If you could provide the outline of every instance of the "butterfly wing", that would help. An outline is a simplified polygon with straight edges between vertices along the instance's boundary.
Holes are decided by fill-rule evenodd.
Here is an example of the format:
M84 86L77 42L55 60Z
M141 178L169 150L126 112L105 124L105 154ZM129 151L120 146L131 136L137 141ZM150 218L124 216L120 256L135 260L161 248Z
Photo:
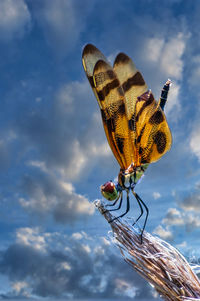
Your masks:
M146 163L150 163L154 162L158 160L171 148L172 138L170 130L164 113L159 104L155 100L153 95L151 91L147 91L137 99L136 104L135 116L136 130L136 146L139 157L140 164Z
M119 80L116 73L108 62L104 56L95 46L89 44L84 47L82 58L84 69L91 85L98 102L100 108L105 132L110 146L113 153L119 164L122 169L126 169L133 161L133 154L131 151L131 142L129 134L129 129L127 121L125 99L124 93Z
M170 130L168 126L164 112L154 98L152 93L148 89L146 84L141 74L136 68L131 59L126 55L121 53L116 57L113 68L108 62L105 57L95 46L88 44L83 51L83 63L84 69L91 85L94 93L98 101L101 112L105 132L110 146L121 168L126 169L132 162L136 167L142 164L155 162L161 157L170 149L172 140Z
M141 74L137 69L135 65L131 59L127 55L123 53L119 53L116 58L114 64L114 69L119 79L124 92L125 97L127 117L129 130L131 139L131 151L134 157L133 162L136 166L140 165L138 152L137 147L135 142L137 138L135 118L136 102L138 97L146 92L148 88Z
M139 166L145 163L151 163L157 161L161 157L170 149L172 141L171 133L168 126L164 112L154 98L151 92L150 92L142 76L130 58L125 53L119 53L114 62L114 69L119 79L125 95L126 109L129 129L131 140L131 151L133 152L134 156L133 162L135 166Z

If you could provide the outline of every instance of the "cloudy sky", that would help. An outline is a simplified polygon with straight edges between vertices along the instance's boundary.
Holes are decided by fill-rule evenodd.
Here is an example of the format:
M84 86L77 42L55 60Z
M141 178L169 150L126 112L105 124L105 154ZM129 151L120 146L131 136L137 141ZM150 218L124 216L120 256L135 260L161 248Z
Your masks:
M142 279L125 263L111 243L108 236L109 226L94 208L93 201L101 197L99 187L108 180L113 179L118 175L119 167L108 146L103 129L98 106L82 68L81 55L84 45L89 42L95 45L113 62L117 53L123 51L133 59L157 99L164 83L169 77L173 83L166 108L167 119L173 135L173 145L170 151L160 160L149 167L144 178L136 187L136 191L148 205L150 214L146 229L173 244L190 260L196 259L199 263L200 253L200 67L200 1L169 0L165 1L151 0L101 0L0 0L0 91L1 99L0 122L0 222L1 229L0 258L0 299L24 299L32 300L36 298L48 300L63 299L82 300L111 299L159 300L148 284ZM131 198L131 210L129 214L134 220L139 214L135 200Z

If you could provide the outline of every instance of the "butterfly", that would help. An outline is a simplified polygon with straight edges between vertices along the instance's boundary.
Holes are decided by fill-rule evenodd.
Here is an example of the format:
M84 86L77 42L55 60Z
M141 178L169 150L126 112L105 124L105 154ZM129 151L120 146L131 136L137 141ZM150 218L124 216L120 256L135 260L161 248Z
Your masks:
M154 99L153 93L148 88L142 76L131 59L125 53L119 53L116 58L112 67L104 55L92 44L88 44L83 48L82 59L83 66L87 77L98 102L106 136L111 149L120 167L120 171L118 175L118 182L116 185L111 181L106 182L101 188L101 193L107 200L114 201L110 206L114 206L119 200L119 206L108 211L114 211L120 209L123 201L123 192L126 191L126 211L119 216L114 218L110 222L127 214L130 208L129 194L131 190L140 207L140 214L134 224L138 221L146 209L146 214L144 224L141 233L141 241L143 232L145 228L149 212L148 208L135 191L135 185L142 176L150 163L155 162L161 158L171 147L172 141L171 133L163 110L166 102L171 81L167 81L162 89L160 98L158 102Z

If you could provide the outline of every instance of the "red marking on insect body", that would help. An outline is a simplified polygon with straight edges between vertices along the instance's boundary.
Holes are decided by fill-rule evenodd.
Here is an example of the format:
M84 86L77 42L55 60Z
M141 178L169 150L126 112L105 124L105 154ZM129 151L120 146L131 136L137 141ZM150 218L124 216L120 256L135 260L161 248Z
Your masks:
M106 192L113 193L115 187L114 183L109 181L110 182L107 182L103 185L101 187L102 191Z

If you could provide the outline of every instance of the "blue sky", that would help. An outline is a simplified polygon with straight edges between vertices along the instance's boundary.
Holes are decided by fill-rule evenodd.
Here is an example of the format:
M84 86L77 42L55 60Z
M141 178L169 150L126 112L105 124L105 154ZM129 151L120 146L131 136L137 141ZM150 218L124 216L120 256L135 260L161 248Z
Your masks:
M135 1L131 0L102 1L76 0L0 0L0 91L1 99L0 122L0 222L1 229L0 260L0 295L2 299L63 299L82 300L111 299L158 300L149 285L125 263L109 240L108 235L109 227L93 206L93 201L101 197L99 187L108 180L116 178L119 167L108 146L105 136L97 103L82 68L81 55L84 44L93 43L113 62L117 53L123 51L132 58L157 99L166 80L170 78L173 82L166 107L166 114L173 138L173 145L170 151L160 160L149 167L143 179L136 187L136 191L148 205L150 212L147 229L173 244L190 260L195 259L199 262L200 228L200 27L200 1L170 0L166 1L148 0ZM135 218L139 215L136 202L132 198L130 216Z

